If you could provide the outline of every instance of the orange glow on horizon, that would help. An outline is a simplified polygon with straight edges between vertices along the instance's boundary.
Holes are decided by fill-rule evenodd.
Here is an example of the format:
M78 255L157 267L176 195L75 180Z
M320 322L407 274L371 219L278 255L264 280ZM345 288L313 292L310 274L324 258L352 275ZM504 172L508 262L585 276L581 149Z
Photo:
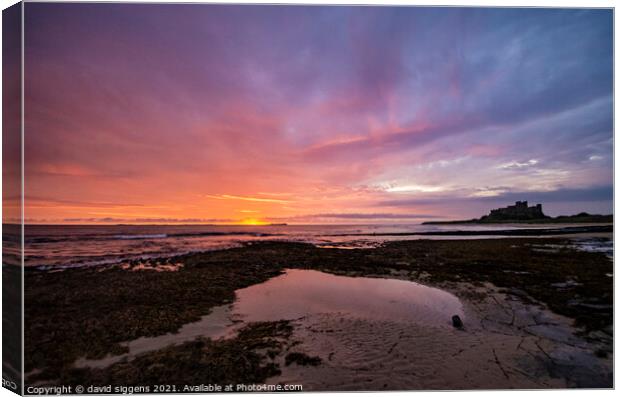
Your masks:
M258 219L252 218L248 218L250 219L245 219L239 223L242 225L249 226L261 226L268 225L269 223Z

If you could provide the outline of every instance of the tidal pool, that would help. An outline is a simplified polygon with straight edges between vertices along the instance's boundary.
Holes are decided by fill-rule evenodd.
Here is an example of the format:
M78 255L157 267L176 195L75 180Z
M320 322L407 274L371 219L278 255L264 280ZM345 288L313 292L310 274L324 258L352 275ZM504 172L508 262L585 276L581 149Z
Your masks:
M129 353L97 360L80 359L74 364L78 367L105 367L124 358L130 358L138 354L191 340L201 336L216 339L234 336L236 330L251 322L265 321L292 320L324 314L333 314L372 321L386 321L415 324L432 327L451 327L451 316L458 315L464 319L463 306L457 297L445 291L404 280L377 278L340 276L313 270L288 269L284 273L265 282L235 291L236 299L233 304L216 307L199 321L182 326L178 332L154 337L143 337L124 343L129 349Z
M260 284L236 291L237 298L232 307L233 313L245 322L266 321L275 321L283 319L294 319L315 314L334 313L371 320L421 323L434 326L450 326L452 314L463 317L463 306L456 296L439 289L429 287L413 282L393 279L340 276L313 270L300 270L294 269Z

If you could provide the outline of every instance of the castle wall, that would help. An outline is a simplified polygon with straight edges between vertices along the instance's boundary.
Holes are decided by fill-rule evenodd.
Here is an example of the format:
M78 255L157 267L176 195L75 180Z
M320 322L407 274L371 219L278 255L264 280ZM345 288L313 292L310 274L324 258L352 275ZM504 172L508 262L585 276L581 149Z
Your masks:
M529 207L527 201L517 201L514 205L503 208L494 209L490 211L489 217L496 219L529 219L544 218L545 216L542 210L542 205L540 204L534 205L536 206Z

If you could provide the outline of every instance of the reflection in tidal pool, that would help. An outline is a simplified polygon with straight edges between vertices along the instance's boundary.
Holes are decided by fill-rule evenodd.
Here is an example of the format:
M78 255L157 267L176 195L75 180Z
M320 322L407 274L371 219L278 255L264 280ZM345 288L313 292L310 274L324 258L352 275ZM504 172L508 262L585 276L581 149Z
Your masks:
M463 310L460 301L450 293L413 282L393 279L339 276L312 270L287 270L285 274L260 284L236 291L237 299L233 306L234 314L241 317L245 322L262 321L274 321L282 319L294 319L315 314L334 313L374 320L421 323L434 326L449 325L451 316L455 314L463 317Z

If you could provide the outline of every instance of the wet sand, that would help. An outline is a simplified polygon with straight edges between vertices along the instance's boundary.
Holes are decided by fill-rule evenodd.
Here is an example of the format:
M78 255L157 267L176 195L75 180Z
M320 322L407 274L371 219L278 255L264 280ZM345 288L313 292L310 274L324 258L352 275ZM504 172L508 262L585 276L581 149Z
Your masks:
M27 293L28 323L26 349L39 354L28 355L29 384L119 384L140 385L164 381L174 383L292 383L304 385L304 390L389 390L426 389L612 387L612 351L611 300L613 263L603 253L575 251L570 240L502 239L498 240L393 242L372 250L321 249L300 243L261 243L230 250L174 258L167 263L136 263L92 269L72 269L58 273L30 272ZM302 278L283 284L286 271L311 278L300 288ZM335 277L341 277L347 293L340 294L328 284ZM466 324L463 330L454 329L450 321L451 314L459 314ZM81 310L82 318L75 322L68 314ZM47 308L32 306L47 299ZM68 319L64 325L48 319ZM316 307L305 309L309 302L317 302ZM355 299L365 293L369 301ZM101 306L116 310L107 314ZM425 291L418 298L413 291Z
M499 292L490 285L476 289L488 297L475 303L464 298L466 315L464 330L458 330L448 325L432 326L390 321L370 321L354 317L330 314L312 316L295 321L294 337L302 342L296 350L322 358L322 364L314 367L284 366L282 375L269 380L273 382L300 383L310 390L407 390L545 388L597 387L611 385L612 361L595 356L595 350L612 342L590 343L574 335L571 320L535 306L525 304L511 296ZM463 284L454 287L455 293L469 293L472 285Z

